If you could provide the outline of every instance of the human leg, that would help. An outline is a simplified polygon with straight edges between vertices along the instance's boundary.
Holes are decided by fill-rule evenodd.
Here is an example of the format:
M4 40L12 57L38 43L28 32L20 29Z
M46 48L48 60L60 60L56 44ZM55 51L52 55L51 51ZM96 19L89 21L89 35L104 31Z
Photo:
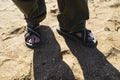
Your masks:
M59 25L61 30L57 30L59 31L59 34L62 30L62 34L64 31L65 35L67 33L75 37L80 40L81 40L86 44L87 44L88 47L89 45L92 46L96 45L97 42L95 38L91 32L90 30L87 30L85 24L86 24L86 20L89 19L89 13L87 0L74 0L74 3L73 0L58 0L58 4L60 13L59 12L58 17Z
M16 5L21 11L24 15L25 17L26 23L27 21L27 26L26 30L25 39L26 45L29 47L33 47L37 45L39 42L40 44L40 37L38 33L36 32L36 28L39 24L39 22L40 22L45 18L46 14L46 8L44 0L13 0L13 1Z
M60 24L60 27L68 31L73 32L78 32L79 30L83 30L85 27L85 22L89 17L89 13L88 8L87 1L83 0L74 0L74 3L73 0L58 0L58 4L60 13L58 15L58 20Z
M28 24L32 25L36 24L40 24L38 23L40 22L45 18L46 14L46 8L44 0L13 0L13 1L20 10L21 10L25 17L25 19L27 23Z

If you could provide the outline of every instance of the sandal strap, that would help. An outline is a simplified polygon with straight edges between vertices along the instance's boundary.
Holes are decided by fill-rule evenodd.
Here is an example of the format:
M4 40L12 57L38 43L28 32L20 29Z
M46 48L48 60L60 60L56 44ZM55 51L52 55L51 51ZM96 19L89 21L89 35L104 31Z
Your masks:
M36 35L36 36L40 37L40 34L36 31L37 29L38 28L34 29L27 27L26 31L28 32L26 33L30 33L31 35L31 33Z
M40 37L39 33L37 31L38 27L39 29L39 24L36 24L32 25L28 24L26 28L26 33L30 33L31 35L31 33L36 35L36 36Z

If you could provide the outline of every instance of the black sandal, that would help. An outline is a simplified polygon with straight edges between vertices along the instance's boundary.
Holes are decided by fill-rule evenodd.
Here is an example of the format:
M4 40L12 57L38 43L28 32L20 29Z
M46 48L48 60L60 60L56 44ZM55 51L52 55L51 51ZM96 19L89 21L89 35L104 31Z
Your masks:
M37 27L32 28L28 27L26 29L26 32L24 36L25 38L25 43L27 47L32 48L38 47L40 45L40 41L37 43L32 44L27 41L28 37L32 34L36 35L40 40L40 33L37 32Z
M64 36L65 35L73 38L81 41L83 44L84 45L88 47L96 47L98 42L97 41L95 37L94 36L91 31L86 29L78 32L71 33L67 31L63 30L65 29L58 28L57 31L60 35ZM81 33L82 36L80 37L75 34L80 33Z

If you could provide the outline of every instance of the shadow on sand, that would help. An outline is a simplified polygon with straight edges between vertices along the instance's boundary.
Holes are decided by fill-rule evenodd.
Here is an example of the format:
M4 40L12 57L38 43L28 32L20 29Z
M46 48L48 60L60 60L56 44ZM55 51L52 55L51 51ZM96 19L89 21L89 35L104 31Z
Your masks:
M38 29L41 35L41 41L42 41L40 46L39 47L34 49L33 65L34 73L34 79L37 80L75 80L75 78L72 72L72 71L66 63L62 61L62 56L60 47L54 36L53 32L52 31L49 27L45 26L41 26L40 29ZM68 37L63 36L66 42L66 43L75 57L77 58L81 67L83 71L84 77L85 80L120 80L120 74L118 70L110 63L106 60L105 56L95 47L96 48L91 48L85 47L78 41L76 41Z
M34 49L33 63L34 79L35 80L75 80L75 78L71 70L68 65L64 62L62 60L62 56L60 47L54 36L54 35L51 29L47 26L41 26L40 29L37 30L40 32L41 36L41 45L37 48Z
M69 37L63 36L65 40L66 43L73 54L78 60L81 67L83 71L84 77L85 80L120 80L120 72L110 63L109 63L105 57L102 52L99 51L96 47L92 48L90 48L83 46L81 42L74 39L72 39Z

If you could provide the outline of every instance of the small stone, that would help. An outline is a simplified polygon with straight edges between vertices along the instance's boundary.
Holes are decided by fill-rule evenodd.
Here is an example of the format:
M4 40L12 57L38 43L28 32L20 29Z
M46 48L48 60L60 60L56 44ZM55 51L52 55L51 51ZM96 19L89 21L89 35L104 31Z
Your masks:
M110 28L106 27L105 26L104 31L111 31Z
M56 14L58 10L57 8L53 8L49 11L52 13Z
M120 27L116 27L115 30L116 31L118 32L120 28Z

